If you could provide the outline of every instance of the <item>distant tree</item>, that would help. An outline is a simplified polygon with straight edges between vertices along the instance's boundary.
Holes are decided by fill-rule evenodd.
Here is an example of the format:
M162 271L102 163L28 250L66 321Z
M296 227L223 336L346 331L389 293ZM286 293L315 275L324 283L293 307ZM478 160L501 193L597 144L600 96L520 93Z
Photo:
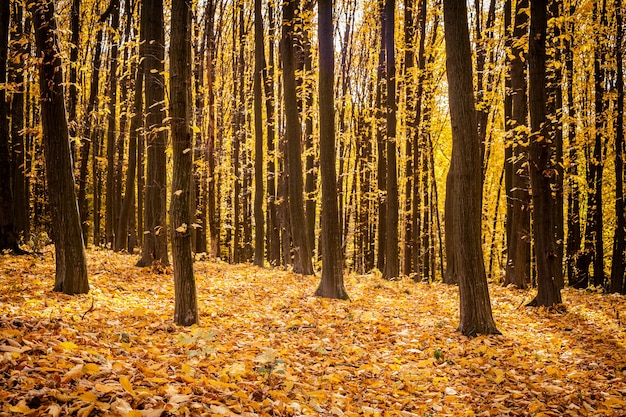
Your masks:
M294 50L294 41L293 26L295 15L295 0L287 0L283 6L283 20L281 46L282 52L284 85L285 131L287 146L288 184L289 202L289 213L291 225L299 229L293 231L292 236L294 248L294 272L309 275L313 274L312 255L305 225L307 224L304 208L301 139L300 118L298 113L295 72L296 66Z
M70 149L69 133L66 115L63 86L64 82L57 36L57 26L53 1L39 0L29 4L34 23L37 54L41 59L39 73L41 120L52 221L53 238L55 243L56 275L54 290L70 294L87 293L89 289L86 262L75 190Z
M9 108L6 98L6 88L0 88L0 251L5 250L18 251L19 247L13 213L14 209L13 194L11 188L11 165L9 123ZM3 1L0 7L0 85L6 85L7 77L7 61L9 34L10 10L8 1Z
M624 94L623 49L624 45L621 0L615 0L616 26L616 38L615 55L617 64L616 85L616 90L617 94L616 105L615 162L616 196L615 206L616 222L616 228L613 241L613 249L611 275L611 284L610 291L615 292L626 293L626 284L624 280L626 255L626 215L624 205L624 163L623 159L626 153L626 149L624 139L624 121L623 117L624 107Z
M330 298L349 299L343 281L343 265L341 243L341 230L339 224L339 218L336 183L337 185L335 164L336 156L334 104L334 57L332 0L320 0L318 4L319 73L319 112L320 134L320 165L322 181L321 234L319 245L321 249L322 263L322 274L321 281L314 295Z
M175 288L175 301L174 322L183 325L190 325L198 322L198 312L192 253L191 226L192 158L192 139L190 126L191 90L191 35L190 20L191 6L188 0L172 0L172 26L178 29L171 32L170 47L170 122L172 135L173 161L173 173L170 209L172 236L172 252Z
M444 20L450 113L452 129L452 156L447 181L446 210L446 223L450 218L455 229L446 229L446 245L452 244L453 249L452 256L453 270L458 278L460 297L460 318L459 331L468 336L479 334L499 334L493 319L482 253L481 236L482 173L479 136L477 129L476 114L473 94L471 52L470 48L466 4L455 0L444 0Z
M512 284L519 288L526 288L530 281L530 210L529 179L527 150L528 142L527 125L528 119L526 63L526 53L523 46L523 40L528 31L528 0L520 0L516 3L510 66L511 102L511 119L506 122L512 141L511 162L511 187L509 191L510 216L506 219L510 234L508 241L505 284Z
M530 0L529 70L529 103L531 134L529 150L530 180L532 193L533 213L533 224L536 260L538 295L528 304L534 306L552 306L561 303L560 284L562 280L561 260L557 257L559 252L557 245L562 244L556 240L556 229L554 223L554 212L557 207L552 191L551 184L554 171L551 160L553 152L553 124L548 123L547 114L546 38L547 26L547 0Z
M263 33L263 26L261 0L255 0L254 4L255 50L254 89L254 116L255 138L255 159L254 163L255 173L255 185L254 208L255 228L254 265L263 266L264 262L264 251L265 229L263 207L264 192L263 175L264 156L263 153L263 125L262 112L263 108L262 83L262 74L265 68L264 38Z
M163 125L165 114L163 107L165 98L164 61L164 33L163 0L144 0L142 5L141 20L141 53L144 69L144 100L147 149L147 161L145 187L144 223L142 254L136 266L149 266L155 261L159 261L163 265L169 265L167 242L166 213L166 155L167 133Z

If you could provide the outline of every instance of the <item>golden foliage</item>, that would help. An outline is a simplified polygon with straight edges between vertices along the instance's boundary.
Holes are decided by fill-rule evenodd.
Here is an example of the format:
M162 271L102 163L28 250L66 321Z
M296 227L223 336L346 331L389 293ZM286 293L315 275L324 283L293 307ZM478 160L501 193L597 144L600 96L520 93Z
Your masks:
M133 416L153 417L169 415L229 416L285 416L308 415L353 416L515 415L538 416L617 416L626 414L626 323L625 297L565 289L563 294L568 310L559 313L522 307L531 297L531 293L491 286L495 317L504 335L467 339L456 332L458 297L456 288L440 284L414 283L408 280L388 282L373 276L348 276L346 280L353 302L337 301L312 297L319 279L277 270L210 262L195 263L202 326L180 327L173 323L173 279L169 275L133 267L134 257L103 251L88 252L92 291L88 295L72 297L51 291L55 266L50 251L42 257L0 256L0 416L17 415Z

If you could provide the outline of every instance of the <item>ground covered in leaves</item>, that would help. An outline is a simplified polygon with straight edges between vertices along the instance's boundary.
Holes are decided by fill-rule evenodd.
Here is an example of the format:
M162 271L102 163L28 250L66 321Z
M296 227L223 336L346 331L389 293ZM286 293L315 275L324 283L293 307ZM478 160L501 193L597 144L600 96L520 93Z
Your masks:
M533 293L491 285L493 312L502 335L467 339L454 330L458 322L457 288L439 284L415 283L409 280L389 282L373 275L345 277L351 302L312 298L319 278L299 276L285 271L211 262L195 263L201 324L187 329L173 324L173 279L170 273L133 267L136 257L99 250L88 253L91 293L74 297L52 292L55 271L52 255L17 257L0 255L0 415L101 416L358 416L519 416L626 416L626 302L625 297L566 289L563 293L566 310L554 312L524 307Z

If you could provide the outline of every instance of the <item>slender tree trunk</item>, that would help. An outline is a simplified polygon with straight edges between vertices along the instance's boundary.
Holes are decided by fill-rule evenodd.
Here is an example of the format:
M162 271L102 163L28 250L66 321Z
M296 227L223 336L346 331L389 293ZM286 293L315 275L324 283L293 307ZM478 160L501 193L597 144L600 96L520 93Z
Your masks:
M188 0L172 0L172 27L177 28L171 32L170 49L170 123L172 135L173 161L173 172L170 209L172 236L172 253L174 277L175 301L174 321L178 324L188 326L198 322L198 311L192 254L191 229L191 210L190 206L192 187L192 138L190 126L191 102L191 31L190 22L191 5Z
M297 228L298 232L292 234L294 245L294 272L303 274L313 275L312 255L305 225L307 224L304 209L302 164L301 155L301 136L296 93L295 66L293 25L295 14L295 7L294 0L288 0L283 7L282 51L283 67L285 112L286 125L287 155L289 194L289 212L292 229Z
M30 150L26 142L26 135L23 131L25 124L25 95L24 62L23 57L29 54L29 46L19 42L24 34L23 12L24 8L21 4L17 3L13 5L13 22L11 36L13 41L14 49L9 63L10 67L9 71L10 81L14 83L15 89L12 94L11 107L12 177L15 231L21 241L28 241L30 234L30 211L29 179L27 168L27 161Z
M9 109L6 99L6 89L1 87L0 92L0 251L4 250L19 251L18 236L15 225L15 220L13 216L14 210L14 202L13 193L11 187L11 160L10 143L9 120ZM9 38L10 10L9 1L3 1L0 7L0 85L5 86L7 81L7 62Z
M387 199L387 210L386 223L387 235L385 249L385 263L383 275L386 279L392 279L399 276L398 224L399 220L399 207L396 146L396 113L397 109L396 96L395 41L395 0L386 0L385 6L386 22L385 30L386 54L387 105L387 128L386 145L387 173L386 177Z
M165 115L162 109L165 96L164 92L165 84L163 72L164 68L164 38L163 5L162 0L145 0L142 5L141 22L141 52L144 68L146 122L147 154L147 167L145 189L145 220L143 236L144 240L141 259L137 262L137 266L149 266L156 260L162 265L169 265L167 246L166 207L166 150L167 136L166 131L162 128Z
M385 146L385 129L383 120L386 110L383 106L383 101L385 98L386 85L385 81L386 77L386 69L385 65L386 55L386 47L385 36L387 23L384 6L384 2L380 0L379 4L381 20L380 47L378 61L376 91L375 108L375 116L376 124L374 128L377 145L377 179L379 200L378 211L377 268L382 272L384 269L386 253L387 231L387 198L386 191L387 183L386 174L387 168Z
M63 75L57 37L57 28L53 2L42 0L30 4L34 21L37 55L43 58L39 69L40 91L41 119L52 220L53 233L55 242L56 272L54 290L70 294L88 293L89 289L86 260L82 237L73 176L69 136L63 90Z
M453 242L453 258L447 260L454 263L453 269L458 278L460 298L460 318L459 331L468 337L478 334L498 334L492 315L481 244L482 168L472 82L472 69L466 6L464 1L444 0L444 16L450 113L453 139L452 158L447 180L446 213L446 220L451 219L455 229L451 230L452 234L446 234L446 243Z
M538 294L528 305L535 306L551 306L561 303L560 285L561 279L561 261L558 257L559 250L555 232L554 215L557 206L551 190L551 177L554 173L554 168L551 163L554 136L553 127L547 120L546 61L547 0L530 0L529 77L529 103L531 134L529 150L529 160L534 222L533 226L536 258Z
M255 52L254 89L254 117L255 139L255 162L254 160L255 178L254 214L255 224L255 238L254 261L255 265L263 266L264 262L264 249L265 231L263 207L264 190L263 177L264 156L263 153L263 141L262 98L262 73L265 68L264 41L261 0L255 0L254 4L255 34Z
M278 173L276 169L275 138L275 123L274 76L274 67L275 63L274 54L274 44L275 22L273 10L271 3L268 7L269 33L268 38L270 42L269 49L269 63L264 65L263 72L267 125L267 172L266 176L267 180L267 200L266 204L267 220L266 234L267 238L267 259L270 264L276 266L280 264L280 233L277 216L277 209L276 202L277 198L276 187Z
M319 107L320 129L320 165L322 180L322 201L320 246L322 258L322 279L314 295L330 298L349 299L343 281L343 266L341 244L341 230L339 224L339 217L337 197L335 163L336 158L335 143L334 98L333 90L334 76L334 58L333 33L332 0L320 0L318 6L319 72Z
M504 283L513 285L519 288L526 288L530 280L530 205L528 159L527 155L528 139L526 132L528 108L527 103L526 74L526 55L520 41L527 33L528 23L528 0L519 0L516 5L515 20L515 26L513 30L513 45L511 53L511 91L512 95L511 112L511 119L508 125L513 140L511 168L510 211L511 217L508 218L509 235L507 253L507 262Z
M624 121L623 117L624 107L624 96L623 47L624 47L622 15L622 4L621 0L615 0L616 22L616 40L615 55L617 64L616 85L617 96L616 103L615 160L616 198L615 206L616 224L616 228L613 241L613 249L611 275L611 292L626 294L625 276L626 248L626 215L624 207L624 163L623 159L626 152L624 141Z
M116 248L119 250L124 250L128 248L128 243L130 234L129 229L130 215L134 207L135 197L135 185L137 165L137 136L144 133L139 131L141 131L143 110L142 106L143 102L143 66L140 62L136 69L134 99L132 108L133 112L130 123L129 154L128 164L126 173L125 192L122 203L116 237Z
M78 57L80 34L81 25L80 24L80 0L72 0L70 16L70 26L71 30L70 45L69 80L68 115L68 124L70 131L70 145L72 157L72 161L75 165L77 159L76 150L76 137L79 131L77 119L78 92L77 77Z
M112 39L110 47L110 66L108 86L108 115L107 119L108 125L107 131L106 154L107 163L106 178L105 221L105 228L106 244L113 248L115 244L115 227L117 224L116 220L119 216L116 209L120 196L115 194L115 147L117 134L117 118L118 96L117 92L118 82L118 46L120 13L119 8L119 0L111 0L110 8Z

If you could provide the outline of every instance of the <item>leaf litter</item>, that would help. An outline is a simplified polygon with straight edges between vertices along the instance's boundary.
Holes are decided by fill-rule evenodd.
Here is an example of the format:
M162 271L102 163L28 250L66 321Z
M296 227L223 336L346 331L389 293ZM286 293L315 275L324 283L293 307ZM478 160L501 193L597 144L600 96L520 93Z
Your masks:
M132 266L137 257L92 249L88 253L91 290L88 295L70 296L53 292L54 262L50 251L39 257L0 255L0 416L123 416L134 417L185 416L546 416L626 416L626 299L622 296L570 289L562 291L566 309L557 312L524 307L532 293L490 285L494 317L503 335L468 339L454 330L458 322L458 295L456 287L403 280L388 282L376 274L345 276L352 302L312 297L320 277L304 277L287 271L204 261L195 263L201 325L183 328L172 322L174 299L172 274Z

